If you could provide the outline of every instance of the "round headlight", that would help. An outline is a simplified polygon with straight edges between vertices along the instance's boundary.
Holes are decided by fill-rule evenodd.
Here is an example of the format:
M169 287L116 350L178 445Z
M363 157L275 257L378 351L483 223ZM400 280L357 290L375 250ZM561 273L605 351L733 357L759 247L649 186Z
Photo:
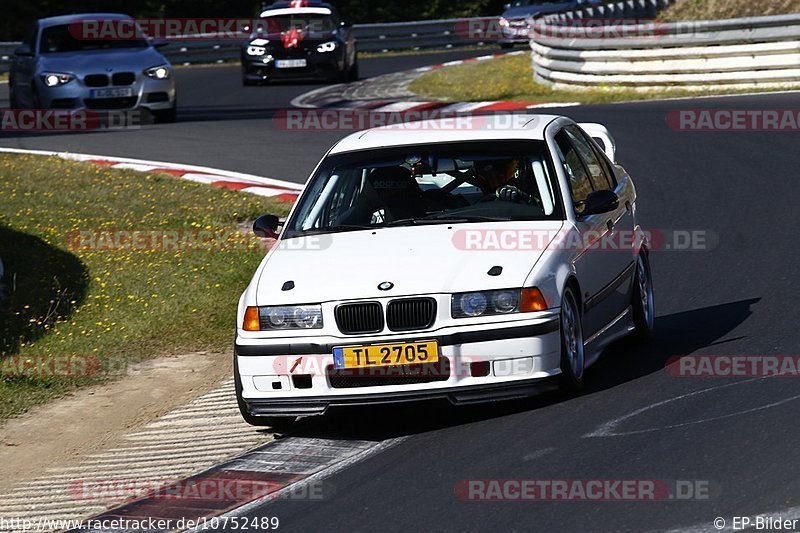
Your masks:
M485 296L480 293L470 293L462 296L460 300L460 308L464 315L472 317L481 315L487 310L487 301Z
M58 76L53 74L52 74L45 77L45 83L48 87L52 87L58 85L60 81Z
M494 294L492 301L495 310L500 313L509 313L515 311L518 305L518 293L511 291L501 291Z
M268 310L267 315L268 322L271 327L277 328L281 328L286 327L287 317L283 309L279 308L272 308Z
M321 317L318 311L318 308L310 307L299 307L294 310L293 319L298 327L307 328L314 328L319 324Z

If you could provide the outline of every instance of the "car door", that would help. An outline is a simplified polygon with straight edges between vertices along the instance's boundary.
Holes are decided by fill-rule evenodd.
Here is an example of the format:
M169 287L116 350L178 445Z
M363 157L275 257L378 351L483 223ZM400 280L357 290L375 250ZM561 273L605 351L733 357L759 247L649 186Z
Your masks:
M625 229L626 208L624 203L611 212L588 215L582 215L583 204L591 193L598 190L615 188L614 178L608 174L592 144L577 126L571 125L561 130L555 138L570 185L576 220L576 230L579 236L579 249L574 257L584 304L584 336L587 341L617 317L628 306L626 301L623 307L621 292L626 295L629 287L624 281L629 275L630 253L626 254L620 250L616 242Z

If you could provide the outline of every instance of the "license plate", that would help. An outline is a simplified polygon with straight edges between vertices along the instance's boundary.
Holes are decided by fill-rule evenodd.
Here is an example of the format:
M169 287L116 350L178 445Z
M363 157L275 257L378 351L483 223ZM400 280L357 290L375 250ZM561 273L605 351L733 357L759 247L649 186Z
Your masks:
M302 68L307 66L307 59L292 59L290 60L276 60L275 64L277 68Z
M91 98L108 98L129 97L133 95L133 91L132 88L107 88L105 89L94 89L90 91Z
M434 341L422 341L418 342L335 347L333 351L335 369L344 369L367 368L428 363L434 363L439 361L438 343Z

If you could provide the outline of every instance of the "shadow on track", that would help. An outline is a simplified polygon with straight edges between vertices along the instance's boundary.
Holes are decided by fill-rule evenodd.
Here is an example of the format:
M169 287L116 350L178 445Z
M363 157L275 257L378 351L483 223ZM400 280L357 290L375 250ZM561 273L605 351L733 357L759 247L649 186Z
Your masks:
M323 417L313 417L300 421L286 436L296 436L341 439L368 440L377 441L457 426L543 408L568 399L563 394L553 392L526 399L455 407L444 401L434 401L380 406L333 408ZM590 395L663 370L669 357L676 355L686 355L713 344L732 331L752 314L751 307L760 300L754 298L662 316L656 319L656 337L652 343L644 345L635 343L632 339L623 339L608 348L599 362L586 373L587 384L581 395Z

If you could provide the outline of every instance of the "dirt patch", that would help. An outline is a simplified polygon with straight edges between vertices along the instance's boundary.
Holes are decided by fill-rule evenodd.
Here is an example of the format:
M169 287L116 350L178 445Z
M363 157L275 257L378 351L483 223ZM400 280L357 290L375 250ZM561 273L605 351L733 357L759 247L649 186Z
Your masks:
M117 437L138 427L207 392L231 374L232 354L189 353L184 355L163 357L132 366L124 378L114 382L79 390L70 396L33 409L24 415L6 421L0 427L0 492L8 490L11 486L41 474L47 468L65 466L78 461L85 453L94 453L115 446Z

